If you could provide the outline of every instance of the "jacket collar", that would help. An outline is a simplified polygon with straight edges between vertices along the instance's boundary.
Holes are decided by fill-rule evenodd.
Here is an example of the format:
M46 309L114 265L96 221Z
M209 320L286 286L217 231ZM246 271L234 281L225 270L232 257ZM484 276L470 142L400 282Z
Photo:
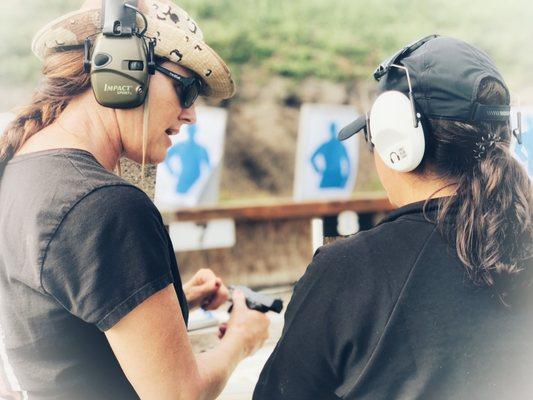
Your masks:
M413 203L408 204L397 209L391 212L382 220L377 224L380 225L384 223L391 222L405 216L411 216L417 219L424 220L435 221L441 202L447 198L434 198Z

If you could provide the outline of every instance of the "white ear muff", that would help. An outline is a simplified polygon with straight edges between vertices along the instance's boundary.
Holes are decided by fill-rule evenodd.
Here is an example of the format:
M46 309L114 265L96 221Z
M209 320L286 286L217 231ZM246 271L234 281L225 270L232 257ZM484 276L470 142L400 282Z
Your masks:
M425 145L424 132L419 121L418 127L414 127L413 118L413 112L409 98L404 94L398 91L387 91L378 96L372 107L370 114L370 130L372 142L375 149L385 164L392 169L401 172L408 172L413 170L421 163L425 150Z

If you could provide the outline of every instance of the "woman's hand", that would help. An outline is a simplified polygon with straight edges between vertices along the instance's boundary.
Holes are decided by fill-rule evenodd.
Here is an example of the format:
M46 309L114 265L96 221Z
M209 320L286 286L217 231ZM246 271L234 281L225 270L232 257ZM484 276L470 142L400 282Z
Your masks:
M256 352L263 344L269 336L268 328L270 323L269 319L266 314L247 308L245 296L242 292L235 290L232 295L233 301L233 307L230 318L227 324L222 324L219 329L219 338L226 339L232 338L239 341L244 351L244 356L249 356Z
M214 274L210 269L201 269L193 276L194 277L183 285L183 288L190 310L199 306L207 310L214 310L227 301L229 297L229 292L225 285L223 284L221 279Z

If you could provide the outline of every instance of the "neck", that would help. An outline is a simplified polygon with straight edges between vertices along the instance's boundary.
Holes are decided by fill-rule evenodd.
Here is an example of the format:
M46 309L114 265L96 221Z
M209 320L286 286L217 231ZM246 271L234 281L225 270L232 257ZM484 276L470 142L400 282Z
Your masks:
M77 142L81 148L90 152L106 169L111 170L115 169L123 150L120 132L115 111L111 109L100 106L96 101L92 93L84 94L81 98L70 103L57 121L57 124Z
M41 150L59 148L75 148L89 151L108 171L113 171L117 165L123 151L119 125L117 121L115 110L103 107L98 104L91 92L87 91L86 93L70 101L65 109L53 123L29 139L19 153L24 153Z
M452 196L456 194L457 184L452 183L441 180L414 176L415 177L409 177L405 183L400 186L404 189L394 195L393 205L394 204L399 207L409 204L421 201L425 201L429 198L437 198L441 197Z

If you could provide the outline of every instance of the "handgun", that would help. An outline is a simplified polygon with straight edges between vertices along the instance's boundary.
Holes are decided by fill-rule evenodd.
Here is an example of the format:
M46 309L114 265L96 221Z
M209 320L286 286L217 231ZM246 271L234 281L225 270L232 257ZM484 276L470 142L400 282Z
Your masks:
M245 286L233 285L229 287L230 291L239 290L244 294L248 308L264 313L269 311L273 311L277 313L281 312L283 308L283 301L278 298L274 298L268 295L256 292ZM228 312L232 312L233 304L228 311Z

